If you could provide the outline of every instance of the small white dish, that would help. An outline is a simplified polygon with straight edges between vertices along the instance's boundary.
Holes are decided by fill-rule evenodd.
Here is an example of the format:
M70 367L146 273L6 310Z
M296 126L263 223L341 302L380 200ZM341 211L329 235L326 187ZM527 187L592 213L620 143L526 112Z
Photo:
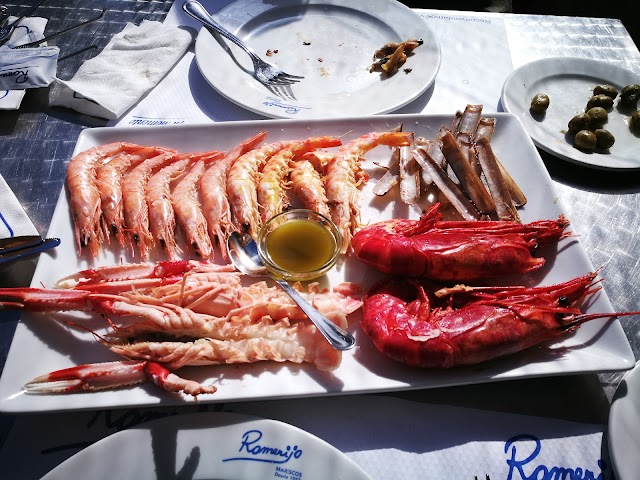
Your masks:
M135 428L127 429L109 436L80 451L44 476L43 480L78 478L104 479L123 478L149 479L162 478L209 478L233 480L267 478L302 478L309 480L339 479L370 480L370 476L348 457L328 443L296 427L279 421L226 412L177 415L147 422Z
M342 0L283 0L276 2L261 0L237 0L212 15L216 21L247 43L257 54L288 73L306 77L289 90L296 100L283 100L251 76L253 69L249 56L231 42L216 39L206 28L202 28L197 38L195 51L198 68L209 84L226 98L251 111L271 118L330 118L387 113L395 110L416 99L432 85L440 66L441 52L436 36L423 17L395 0L355 0L347 3ZM411 38L422 39L424 44L416 48L403 67L393 76L385 79L379 72L369 72L367 68L373 61L373 53L388 42L400 42Z
M629 115L617 108L618 96L614 101L614 107L604 128L610 131L615 137L615 144L610 148L608 153L586 153L574 148L567 134L569 121L578 113L582 113L596 86L602 84L614 85L619 91L627 85L640 82L640 75L610 63L583 58L549 58L528 63L515 70L507 79L503 87L501 100L504 110L519 117L535 144L540 148L563 159L585 166L609 170L633 170L640 169L640 135L634 135L628 127ZM550 98L550 105L545 114L540 115L532 114L529 109L532 98L539 93L547 94Z
M640 422L640 362L638 362L634 369L624 375L615 393L609 415L608 430L608 441L611 458L617 480L637 480L640 470Z

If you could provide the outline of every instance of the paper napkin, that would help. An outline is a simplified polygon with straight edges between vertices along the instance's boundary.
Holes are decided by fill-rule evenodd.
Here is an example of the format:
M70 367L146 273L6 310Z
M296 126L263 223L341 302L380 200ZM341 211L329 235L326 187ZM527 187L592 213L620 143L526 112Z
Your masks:
M610 479L612 475L606 448L606 426L443 405L430 404L377 395L346 395L331 397L237 403L189 405L159 409L118 409L105 411L25 415L16 417L13 427L0 451L0 463L7 478L39 478L84 447L125 428L143 428L146 420L198 411L227 411L274 419L296 426L336 447L364 469L375 480L413 479L462 480L545 478L576 478ZM159 476L189 469L192 473L198 465L173 464L175 457L165 456L157 459L157 467ZM113 458L97 444L93 448L97 471L107 472ZM297 478L293 461L285 466L294 473L286 478ZM163 439L170 448L176 448L177 439ZM133 450L139 446L128 444L120 447ZM202 451L200 462L206 462L206 451ZM145 469L153 472L154 464Z
M0 238L6 238L27 235L38 235L38 231L26 213L11 189L2 176L0 174L0 197L2 200L0 203Z
M0 110L14 110L20 107L26 88L35 88L48 86L55 76L59 51L59 47L50 47L28 48L15 50L11 48L44 38L44 32L48 19L39 17L27 17L20 22L9 39L0 49ZM17 17L10 17L9 22L15 21Z
M192 36L188 31L175 27L168 27L159 22L144 20L141 25L127 24L123 31L115 35L101 53L83 64L70 81L56 79L50 100L50 105L67 107L82 113L112 120L118 118L135 104L165 76L184 54L192 41Z

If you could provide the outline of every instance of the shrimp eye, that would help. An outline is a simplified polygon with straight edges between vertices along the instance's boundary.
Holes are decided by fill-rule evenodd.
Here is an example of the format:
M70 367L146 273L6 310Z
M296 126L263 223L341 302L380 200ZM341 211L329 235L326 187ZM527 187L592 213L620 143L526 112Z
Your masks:
M111 226L111 230L114 235L116 235L118 232L118 226L116 224L112 224Z
M250 231L250 224L248 223L243 223L242 226L246 234L247 233Z
M559 306L563 307L567 307L570 305L570 301L568 297L564 296L560 296L558 299L558 302Z
M139 243L140 238L138 234L137 233L133 235L134 242L137 244L138 243Z

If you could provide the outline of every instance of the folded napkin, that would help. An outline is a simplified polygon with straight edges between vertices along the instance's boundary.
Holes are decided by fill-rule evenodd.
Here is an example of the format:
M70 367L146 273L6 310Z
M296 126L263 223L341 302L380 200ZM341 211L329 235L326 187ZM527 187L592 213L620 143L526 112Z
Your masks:
M112 120L118 118L123 114L162 79L184 54L192 41L192 36L188 31L175 27L168 27L159 22L144 20L140 26L128 23L122 32L116 34L102 52L82 65L70 81L55 79L55 88L51 91L50 105L67 107L86 114Z
M14 47L38 40L44 39L44 30L48 21L46 18L34 17L28 17L21 21L5 44L0 47L0 110L10 110L19 108L25 93L25 89L45 87L50 84L55 76L59 51L59 47L42 47L19 49L13 50ZM15 21L17 17L9 17L9 23Z
M0 174L0 197L2 200L0 203L0 238L7 238L28 235L39 235L38 231L26 213L11 189L2 176Z

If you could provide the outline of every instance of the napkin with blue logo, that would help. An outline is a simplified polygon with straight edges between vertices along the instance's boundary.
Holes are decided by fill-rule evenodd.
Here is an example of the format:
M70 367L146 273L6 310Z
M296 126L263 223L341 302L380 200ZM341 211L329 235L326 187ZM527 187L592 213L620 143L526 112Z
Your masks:
M38 231L28 216L20 203L9 186L0 174L0 197L2 200L0 203L0 239L22 236L34 235L38 235Z
M51 84L56 75L59 47L51 46L20 48L14 48L44 38L44 30L48 21L46 18L34 17L29 17L21 20L11 36L4 45L0 46L0 110L11 110L19 108L26 91L25 89L46 87ZM9 17L8 23L15 21L17 17Z
M166 26L159 22L145 20L138 26L130 23L119 33L115 35L100 54L84 63L78 70L72 79L65 81L56 78L50 97L50 105L67 107L82 113L111 120L117 119L134 105L164 77L185 53L192 41L192 33L180 28Z

